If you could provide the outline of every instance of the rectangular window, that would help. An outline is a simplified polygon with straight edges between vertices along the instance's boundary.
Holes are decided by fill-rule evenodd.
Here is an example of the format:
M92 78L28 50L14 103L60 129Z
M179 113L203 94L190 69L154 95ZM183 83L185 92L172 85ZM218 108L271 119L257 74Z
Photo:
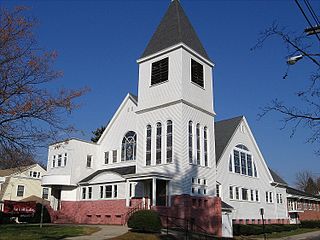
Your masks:
M201 179L199 177L197 180L198 185L199 184L201 184Z
M55 168L56 164L55 166L56 160L56 155L53 155L52 167ZM30 174L30 176L31 176L31 175Z
M241 152L240 154L241 158L241 173L245 175L247 174L246 167L247 169L246 162L246 157L245 153Z
M150 125L147 126L146 141L146 164L147 166L151 165L151 142L152 130Z
M92 155L87 155L87 158L86 167L91 168L92 162Z
M195 191L195 188L193 186L191 189L192 195Z
M254 192L255 191L251 190L250 189L251 201L254 201Z
M191 60L191 81L196 84L200 86L200 87L204 87L203 72L203 65L199 63L192 59Z
M207 166L208 166L208 141L207 136L208 132L207 131L207 127L204 127L204 165Z
M194 185L195 181L195 178L193 176L192 178L192 182Z
M40 172L37 173L37 178L40 178Z
M244 188L242 188L242 200L248 200L248 189Z
M169 70L168 57L153 63L152 62L151 80L151 85L157 84L168 80L168 74Z
M113 190L114 194L113 197L116 198L117 198L117 193L118 193L117 189L117 185L112 186L114 187L114 192Z
M113 163L116 163L117 161L117 150L113 150L112 153L113 151Z
M257 190L255 190L256 200L258 203L259 199L259 191Z
M249 176L253 176L252 167L252 159L251 155L247 154L247 160L248 174Z
M162 140L161 142L162 138L162 128L161 123L157 123L156 134L156 164L161 164L161 156Z
M237 187L235 187L236 197L236 199L239 199L239 188Z
M281 205L283 203L282 194L279 194L280 202Z
M33 178L36 178L37 176L37 172L34 171L33 174Z
M219 197L220 197L220 185L218 184L216 184L216 196Z
M30 177L32 177L32 171L30 171L29 174Z
M48 199L49 197L49 188L43 188L42 197L44 199Z
M278 192L276 195L276 199L278 204L280 203L279 196Z
M269 192L269 197L270 203L273 203L273 193L271 192Z
M19 197L23 197L24 195L24 186L22 185L18 185L17 190L17 196Z
M105 198L112 198L112 185L106 185L105 188Z
M266 203L269 203L269 192L266 192Z
M201 155L200 148L201 150L200 145L200 126L201 125L197 124L196 129L196 139L197 147L196 145L197 151L196 155L197 157L197 163L199 166L201 161L200 158Z
M203 189L203 194L206 195L207 194L207 190L205 189Z
M92 187L88 187L88 199L92 199Z
M67 153L65 153L64 156L64 166L68 165L67 164Z
M189 163L193 163L193 126L191 121L190 120L188 127L188 140L189 156Z
M86 187L83 187L82 190L82 199L86 199Z
M235 150L234 151L234 165L235 171L236 173L240 173L240 161L239 152Z
M105 187L101 186L100 187L100 198L103 198L103 192L104 194L103 188Z
M229 186L229 198L232 199L234 198L233 193L233 187L231 186Z
M60 167L62 163L62 154L60 154L58 155L58 159L57 163L58 167Z
M167 152L166 160L167 158L167 163L172 163L172 143L173 139L172 132L172 122L173 121L169 120L167 122L167 140L166 145L167 143L167 147L166 154Z
M207 184L206 179L203 179L203 184L206 185Z
M104 152L104 164L109 164L109 152Z

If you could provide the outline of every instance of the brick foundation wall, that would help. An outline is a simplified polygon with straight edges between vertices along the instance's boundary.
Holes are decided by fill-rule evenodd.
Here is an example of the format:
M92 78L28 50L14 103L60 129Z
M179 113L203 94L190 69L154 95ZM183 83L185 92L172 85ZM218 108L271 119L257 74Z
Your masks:
M300 221L311 220L320 220L320 213L319 211L309 210L304 210L304 212L299 213L299 219Z
M131 207L126 207L126 202L123 198L118 200L103 200L81 201L61 201L61 210L52 213L54 222L59 223L70 223L93 224L125 224L128 211L139 204L143 200L139 199L131 199ZM157 211L162 215L177 218L187 219L189 223L192 221L194 222L193 226L195 231L199 231L203 229L209 233L217 236L221 236L222 217L221 216L221 202L220 198L206 197L194 197L187 195L179 195L171 197L171 207L152 207L153 210ZM166 225L166 218L162 216L162 222L165 227ZM202 229L198 228L199 225Z
M260 219L234 219L233 222L233 224L262 224L262 220ZM289 219L264 219L266 225L267 224L290 224Z

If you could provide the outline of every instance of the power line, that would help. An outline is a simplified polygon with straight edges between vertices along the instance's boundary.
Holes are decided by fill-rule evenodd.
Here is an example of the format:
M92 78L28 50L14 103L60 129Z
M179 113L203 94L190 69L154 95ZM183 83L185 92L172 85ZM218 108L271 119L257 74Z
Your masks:
M299 8L306 20L310 26L314 33L320 42L320 39L317 33L314 29L314 25L313 27L312 25L305 13L298 1L299 0L295 0L295 2Z
M316 23L316 25L320 25L320 23L318 17L315 13L311 5L308 0L304 0L304 2L308 9L312 17Z

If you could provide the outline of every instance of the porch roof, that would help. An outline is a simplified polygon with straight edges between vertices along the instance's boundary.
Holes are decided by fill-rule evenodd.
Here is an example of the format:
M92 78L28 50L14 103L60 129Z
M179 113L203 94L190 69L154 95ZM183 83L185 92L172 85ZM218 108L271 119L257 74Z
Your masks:
M130 181L130 180L134 181L139 180L146 180L154 178L164 180L171 180L172 178L172 176L164 173L154 172L149 172L147 173L141 173L129 174L125 176L126 179Z

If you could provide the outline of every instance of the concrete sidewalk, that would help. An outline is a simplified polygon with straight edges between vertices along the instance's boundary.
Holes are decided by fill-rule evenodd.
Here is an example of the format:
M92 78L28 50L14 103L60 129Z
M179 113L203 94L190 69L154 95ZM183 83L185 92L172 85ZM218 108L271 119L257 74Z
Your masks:
M89 225L91 226L100 228L102 230L100 230L96 232L91 235L82 236L65 238L67 240L101 240L108 239L122 235L129 231L127 226L113 225Z
M280 240L320 240L320 231L313 231L315 232L310 232L302 234L287 237L279 238L277 239Z

